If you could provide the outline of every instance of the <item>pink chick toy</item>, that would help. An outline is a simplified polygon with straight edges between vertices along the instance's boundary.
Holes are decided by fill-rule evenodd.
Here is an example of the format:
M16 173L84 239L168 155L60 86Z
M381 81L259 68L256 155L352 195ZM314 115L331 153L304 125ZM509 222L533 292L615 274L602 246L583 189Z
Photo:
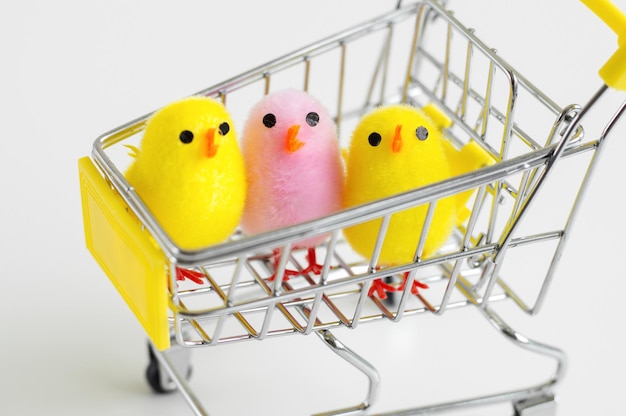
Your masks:
M323 105L306 92L293 89L288 89L269 94L252 108L242 131L242 151L248 174L248 193L241 224L244 232L250 235L268 231L321 217L340 209L342 204L343 168L335 123ZM307 260L310 264L302 272L320 274L321 267L316 260L315 247L326 239L327 234L297 242L291 248L308 248ZM285 270L284 280L299 273L292 270ZM274 261L277 265L279 251L275 251Z

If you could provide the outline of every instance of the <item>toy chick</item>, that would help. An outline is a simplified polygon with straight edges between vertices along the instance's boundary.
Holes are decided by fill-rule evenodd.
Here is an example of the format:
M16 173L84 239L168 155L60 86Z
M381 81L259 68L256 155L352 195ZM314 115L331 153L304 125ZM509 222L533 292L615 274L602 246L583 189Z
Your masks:
M293 89L287 89L268 94L251 109L242 133L242 150L248 173L248 195L242 219L242 230L248 234L256 234L325 216L341 208L341 195L343 183L343 168L335 123L325 107L308 93ZM315 248L329 236L323 235L297 242L291 248L308 248L307 260L309 264L301 273L320 273L321 265L317 264ZM285 270L284 280L298 273L292 270ZM275 263L279 253L275 252Z
M247 186L244 163L239 147L233 121L224 106L218 101L207 97L193 96L174 102L155 112L148 121L139 148L135 149L134 160L126 172L125 177L175 244L184 249L199 249L224 240L232 233L239 223L243 210Z
M345 207L351 207L424 186L486 165L491 158L475 143L471 143L458 152L444 137L441 128L423 110L407 105L399 104L377 108L362 118L353 132L346 158L346 178L343 201ZM379 265L395 265L413 261L418 241L429 206L425 204L392 215L379 258ZM447 240L455 227L467 218L466 204L471 195L471 191L438 200L421 255L426 258L437 251ZM366 257L371 257L382 219L376 219L345 229L344 234L348 242L356 252ZM380 298L386 298L386 293L397 289L376 278L369 294L377 293ZM417 294L418 287L426 288L422 283L415 281L412 291Z

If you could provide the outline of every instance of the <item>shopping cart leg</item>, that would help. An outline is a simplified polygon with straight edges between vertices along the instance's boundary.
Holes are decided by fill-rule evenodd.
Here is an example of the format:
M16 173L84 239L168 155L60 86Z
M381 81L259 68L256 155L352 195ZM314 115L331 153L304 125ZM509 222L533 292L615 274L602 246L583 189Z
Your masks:
M378 396L380 388L380 377L378 372L372 365L343 344L328 330L321 330L316 333L325 344L334 352L366 375L369 381L369 386L366 398L362 403L353 407L317 414L313 416L335 416L362 415L376 400Z
M554 416L556 413L556 404L553 389L563 377L566 368L567 360L565 353L561 350L543 343L534 341L526 337L512 328L507 324L490 308L485 307L479 309L491 324L507 338L516 345L522 348L554 359L557 365L556 370L551 378L542 384L526 389L520 390L516 392L526 397L512 399L512 403L515 411L515 416ZM510 394L515 395L515 391Z
M529 387L516 390L435 404L385 413L378 413L371 416L401 416L432 415L472 407L487 406L500 403L511 403L515 412L513 416L556 416L556 406L555 397L552 391L554 387L563 377L566 365L566 356L560 349L541 343L532 340L513 329L490 308L484 307L479 309L491 324L503 335L519 347L556 360L556 370L552 377L542 383Z

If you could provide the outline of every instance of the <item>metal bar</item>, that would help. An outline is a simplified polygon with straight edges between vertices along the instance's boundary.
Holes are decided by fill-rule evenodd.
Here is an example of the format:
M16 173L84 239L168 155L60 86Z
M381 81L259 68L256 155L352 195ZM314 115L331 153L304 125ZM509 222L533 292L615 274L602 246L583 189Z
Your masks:
M303 91L308 92L310 76L310 71L311 61L309 57L305 55L304 59L305 67L305 73L304 80Z
M507 106L504 117L504 126L501 140L500 159L502 160L507 159L509 147L514 125L514 116L516 108L519 86L516 73L510 71L504 73L507 77L508 81L509 91Z
M201 324L195 319L188 320L189 325L193 328L200 337L201 341L186 340L180 345L191 346L197 346L211 344L209 345L214 345L214 339L209 336L206 332ZM184 333L180 335L184 338Z
M543 183L545 182L555 163L565 151L569 140L577 129L581 121L595 102L597 102L600 98L608 89L607 85L603 85L591 98L588 103L584 106L567 127L562 139L554 150L551 156L547 162L546 168L542 171L536 184L531 193L525 200L519 211L510 225L506 227L499 242L499 250L495 251L493 262L495 265L495 272L491 277L491 281L488 286L486 296L488 298L495 283L495 276L497 276L498 269L501 267L501 263L508 248L508 244L517 228L522 221Z
M441 99L444 103L447 97L448 87L450 72L450 55L451 51L452 31L452 25L448 22L447 29L445 53L445 58L443 67L442 78L443 76Z
M371 105L372 96L373 94L377 79L378 79L379 75L378 75L381 69L386 51L385 52L384 46L375 65L374 70L369 83L368 91L366 96L364 108L365 106L366 108ZM382 104L380 102L375 104Z
M380 387L380 377L376 369L369 363L342 343L328 330L323 330L316 333L323 342L326 345L335 353L367 376L369 384L366 396L363 402L353 407L327 412L317 414L313 416L340 416L357 415L362 414L375 403L379 395Z
M265 95L269 94L270 90L270 84L271 78L270 74L266 72L266 73L263 74L264 84L264 93Z
M388 26L388 32L387 39L382 48L378 58L369 84L368 91L366 96L364 108L366 108L372 105L372 96L376 85L376 81L380 78L380 87L378 100L374 105L381 105L383 104L386 91L386 84L388 69L388 64L391 48L391 43L393 28L393 23L390 22ZM382 76L381 73L381 68L382 70Z
M224 292L210 275L207 270L203 268L205 276L221 300L225 302L224 305L231 304L237 284L242 262L239 258L236 264L233 278L230 286L228 296ZM235 312L233 315L250 335L254 337L258 336L258 334L252 325L245 318L240 312ZM213 336L210 340L212 345L216 344L219 340L222 327L228 316L228 314L221 314L218 319L218 322L215 329L214 328Z
M484 200L486 193L486 185L482 185L478 190L476 195L471 213L465 233L462 241L461 248L463 250L468 250L472 234L477 223L479 215L481 211Z
M273 315L273 314L277 308L279 310L291 325L294 330L299 332L303 332L303 328L297 320L287 309L283 303L278 300L280 296L285 294L282 290L276 289L284 284L281 276L279 281L279 275L278 272L275 276L272 288L267 285L264 280L259 280L260 284L270 297L266 299L272 300L267 305L265 316L261 330L258 336L259 339L264 339L268 334ZM283 252L280 263L286 263L287 253ZM225 312L225 310L229 308L225 307L220 309ZM289 249L289 247L284 247L285 249ZM282 265L284 273L284 264L283 267Z
M425 6L421 5L416 16L414 34L413 32L412 44L409 57L406 76L402 92L402 97L401 102L406 104L407 100L409 86L412 78L411 75L417 48L419 34L424 12L424 7Z
M232 313L236 311L246 311L266 307L277 302L283 303L295 298L301 298L307 294L312 295L321 291L328 291L340 288L348 284L360 284L376 278L382 278L388 275L402 273L407 270L431 266L495 252L497 248L495 242L453 253L432 257L419 263L386 268L380 271L364 273L359 275L352 275L327 282L325 285L318 285L304 289L298 289L277 295L252 300L217 309L189 310L178 311L179 315L186 317L214 317L219 313ZM509 246L514 247L560 238L561 232L547 232L511 240ZM272 292L267 288L268 293Z
M480 122L480 138L485 139L487 131L489 119L491 105L492 91L493 81L495 74L495 69L493 61L489 61L489 68L484 103L482 113L482 119Z
M389 63L389 59L391 51L393 34L393 30L394 26L390 23L388 27L388 32L386 44L384 49L384 53L380 57L384 59L382 63L383 69L382 76L380 82L381 82L380 89L379 102L382 106L385 100L384 99L386 92L387 77L388 73Z
M96 145L92 155L95 162L103 167L108 164L112 174L109 178L120 192L120 196L138 216L167 255L177 259L179 265L192 267L200 263L204 264L245 253L252 249L260 250L275 247L293 239L330 232L339 228L344 228L375 217L424 203L435 197L442 197L498 180L498 179L545 163L554 149L554 145L462 175L434 184L352 208L312 221L277 230L214 246L209 250L188 251L178 248L161 229L149 211L100 147ZM591 150L587 147L565 149L565 154Z
M530 311L530 314L535 315L540 309L543 304L547 290L551 283L559 261L569 239L570 233L569 231L575 222L582 202L585 197L599 161L604 151L606 139L617 122L626 111L626 101L624 101L610 120L603 131L598 142L596 150L593 155L589 164L581 185L574 202L566 223L563 230L563 234L559 242L554 255L542 284L540 291L534 306Z
M346 44L341 41L340 46L341 54L339 76L339 82L337 102L337 112L336 119L337 131L337 135L340 136L341 132L341 125L343 113L343 101L345 78L346 54Z
M441 302L435 313L438 315L442 315L446 310L453 291L455 287L456 283L462 264L462 260L460 259L455 262L453 270L449 278L449 280Z
M492 48L488 46L471 31L466 28L462 23L451 14L447 13L440 3L435 0L426 0L425 2L429 8L433 9L437 12L437 16L445 20L451 26L455 29L455 33L471 41L475 49L484 55L506 74L514 74L517 83L526 90L543 105L555 114L558 114L561 110L560 106L557 104L531 82L519 73L500 57L496 53Z
M468 407L481 406L504 402L512 402L546 395L563 379L567 361L565 354L559 349L530 339L516 331L507 324L490 308L479 308L487 320L505 337L519 347L556 360L556 369L554 373L548 380L529 387L493 394L452 401L386 413L376 413L371 416L401 416L434 414Z
M424 221L417 247L414 256L414 261L418 261L422 257L423 251L431 224L434 216L434 212L436 208L438 200L434 200L429 203L428 209Z
M320 285L325 285L328 279L328 274L330 269L330 265L332 257L332 253L334 253L338 236L338 232L333 232L327 249L327 253L320 277ZM327 298L323 292L319 292L315 294L315 298L308 317L308 323L304 334L310 334L315 327L315 323L323 297L325 301ZM328 300L329 303L332 304L331 311L339 310Z
M368 273L372 274L376 272L378 261L387 229L389 225L391 215L385 215L382 219L372 255L371 255L368 267ZM369 296L369 292L373 279L368 279L362 286L360 296L356 306L352 320L351 327L354 328L358 325L364 303Z
M465 68L463 80L463 86L461 100L459 107L458 114L461 120L465 120L469 90L470 90L469 81L471 72L470 70L472 57L473 43L468 39L467 46L466 59L465 64ZM470 33L474 33L474 29L468 29Z
M397 322L401 320L404 317L406 304L409 298L412 294L411 290L414 282L416 273L417 273L417 269L409 271L405 278L404 290L403 291L398 305L396 314L393 320Z
M280 256L279 261L273 276L274 278L271 290L271 294L275 296L281 294L281 287L283 280L285 276L286 265L288 261L291 248L291 243L287 243L280 249L278 253L275 253L276 256Z
M428 88L429 87L418 79L412 78L411 83L418 90L427 95L430 100L439 104L439 108L445 113L447 117L451 119L467 134L488 150L495 155L499 155L499 152L492 148L488 143L484 142L478 133L466 123L460 119L458 115L447 107L444 101ZM536 141L518 125L513 123L512 133L521 140L524 144L528 146L530 150L537 150L543 147ZM474 90L470 88L468 95L471 98L477 103L482 106L484 105L484 98ZM490 111L490 115L504 124L506 117L497 109L491 106ZM462 86L462 81L455 74L451 72L448 77L454 84Z

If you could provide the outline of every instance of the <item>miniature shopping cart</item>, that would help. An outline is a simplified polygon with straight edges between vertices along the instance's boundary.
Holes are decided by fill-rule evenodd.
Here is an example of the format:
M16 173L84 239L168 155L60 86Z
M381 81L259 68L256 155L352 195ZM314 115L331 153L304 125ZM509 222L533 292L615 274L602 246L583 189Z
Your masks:
M343 147L361 116L377 106L402 102L418 107L433 105L451 122L444 135L457 148L473 141L490 154L495 163L472 172L286 228L248 237L237 230L226 242L200 250L184 250L173 243L122 174L130 161L125 145L138 143L150 113L98 137L91 156L78 161L87 247L142 324L150 340L148 380L155 391L178 390L196 414L208 414L187 383L190 349L284 336L316 334L322 342L368 377L369 383L366 399L360 404L327 414L358 414L368 412L375 403L381 381L376 369L335 337L333 330L341 328L355 329L368 322L391 323L423 314L443 315L446 311L466 306L476 308L501 333L519 347L553 359L556 366L551 378L527 388L404 410L396 414L420 414L480 404L510 401L518 415L554 407L553 388L563 376L566 358L559 349L530 340L510 327L494 310L494 303L509 302L533 316L542 307L582 198L607 136L626 106L620 106L599 131L589 131L582 121L609 88L624 89L618 63L624 53L620 50L600 72L606 84L585 105L560 107L508 64L434 0L401 5L390 12L267 63L198 93L222 100L240 126L249 109L268 92L288 87L306 90L327 105L336 119ZM386 267L377 262L391 217L419 204L429 208L421 235L415 235L414 260ZM437 253L423 257L422 250L436 204L443 198L470 191L469 216ZM376 219L380 224L377 242L368 258L355 253L341 236L345 228ZM319 235L330 235L316 250L322 265L321 274L303 273L283 281L285 269L303 270L306 253L290 248L294 242ZM382 279L392 284L405 278L409 284L384 301L370 291L373 280ZM596 2L597 11L621 35L626 19L607 2ZM176 268L191 269L202 275L201 284L177 280ZM430 287L415 294L410 290L415 280ZM567 185L557 184L551 178L567 174ZM271 256L281 253L277 262Z

